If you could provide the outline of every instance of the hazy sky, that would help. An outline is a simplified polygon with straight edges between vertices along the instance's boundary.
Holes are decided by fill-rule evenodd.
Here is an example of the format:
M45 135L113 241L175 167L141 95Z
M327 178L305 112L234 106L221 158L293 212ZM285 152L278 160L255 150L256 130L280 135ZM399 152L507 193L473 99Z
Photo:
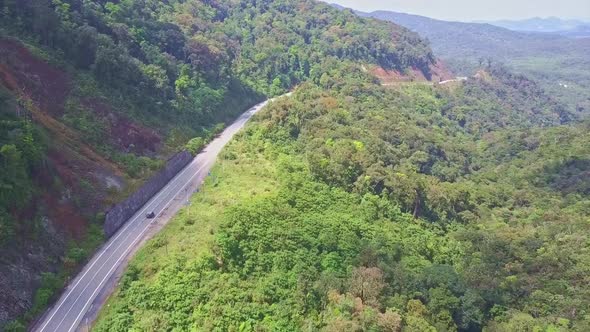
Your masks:
M336 3L346 7L363 11L388 10L415 14L446 20L473 21L478 20L517 19L537 17L557 16L563 18L575 18L590 19L590 0L326 0L326 2Z

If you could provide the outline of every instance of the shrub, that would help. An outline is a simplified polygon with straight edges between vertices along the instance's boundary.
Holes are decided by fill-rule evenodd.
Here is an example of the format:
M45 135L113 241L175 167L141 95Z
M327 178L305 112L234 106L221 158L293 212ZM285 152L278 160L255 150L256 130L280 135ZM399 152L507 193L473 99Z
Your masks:
M198 154L203 148L205 146L205 142L203 138L201 137L197 137L192 139L186 144L186 148L193 156Z

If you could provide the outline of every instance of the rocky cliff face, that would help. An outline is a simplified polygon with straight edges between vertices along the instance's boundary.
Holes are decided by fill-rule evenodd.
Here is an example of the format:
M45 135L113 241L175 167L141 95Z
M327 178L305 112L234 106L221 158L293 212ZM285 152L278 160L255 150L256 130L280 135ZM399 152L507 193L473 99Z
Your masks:
M55 228L53 221L47 218L42 218L40 224L40 237L35 241L26 241L14 247L3 248L0 260L0 322L7 322L18 317L34 306L35 292L41 286L43 273L59 273L61 265L57 264L65 254L66 236Z

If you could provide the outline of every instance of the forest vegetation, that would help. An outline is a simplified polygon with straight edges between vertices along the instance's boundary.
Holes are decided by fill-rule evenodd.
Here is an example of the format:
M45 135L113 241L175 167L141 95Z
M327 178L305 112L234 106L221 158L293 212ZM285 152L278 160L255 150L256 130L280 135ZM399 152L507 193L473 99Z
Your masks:
M560 96L549 95L541 85L494 62L477 63L477 74L466 81L443 85L407 81L383 87L370 68L379 68L403 77L415 71L430 79L437 59L426 40L396 24L360 17L313 0L166 0L54 0L30 1L0 0L0 189L0 243L3 254L0 275L5 279L23 277L14 273L26 250L45 253L44 265L27 271L29 299L15 299L9 283L2 283L0 305L16 309L0 317L5 331L20 331L53 300L67 278L101 242L101 212L161 166L166 157L185 147L195 154L229 120L255 102L293 90L293 95L270 103L223 152L205 186L162 232L140 249L93 328L97 331L585 331L590 330L590 248L588 216L590 212L590 124ZM47 193L71 205L84 218L84 229L78 234L56 222ZM128 189L104 188L94 174L104 172L123 181ZM126 135L115 135L122 124L140 134L135 140ZM63 247L50 247L62 233L66 233Z

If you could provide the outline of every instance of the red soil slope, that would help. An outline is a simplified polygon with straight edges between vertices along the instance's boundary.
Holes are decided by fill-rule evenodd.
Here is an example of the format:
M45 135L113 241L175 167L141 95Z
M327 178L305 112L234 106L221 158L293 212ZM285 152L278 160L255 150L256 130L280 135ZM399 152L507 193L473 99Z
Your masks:
M387 85L403 82L438 82L455 78L455 77L442 61L438 61L430 68L431 72L431 77L429 78L420 70L415 68L407 73L403 73L393 70L387 70L381 67L375 67L370 69L369 72L380 80L382 84Z

